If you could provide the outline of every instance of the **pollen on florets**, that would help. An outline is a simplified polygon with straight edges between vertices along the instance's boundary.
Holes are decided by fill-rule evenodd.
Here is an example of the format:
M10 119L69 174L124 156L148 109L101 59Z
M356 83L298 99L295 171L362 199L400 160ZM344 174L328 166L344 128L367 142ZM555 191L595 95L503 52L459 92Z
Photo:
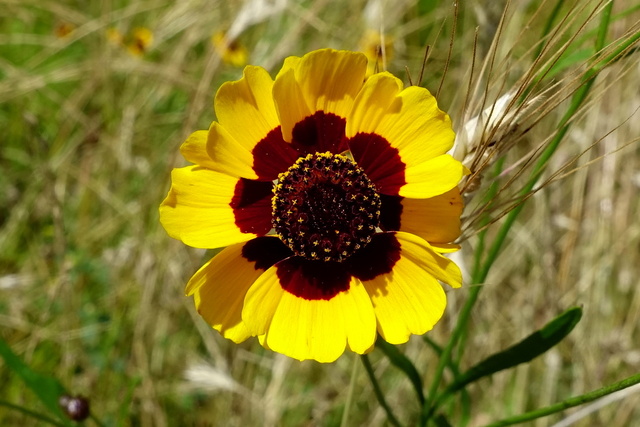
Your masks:
M300 158L285 172L279 175L278 182L274 187L272 223L281 240L297 255L313 260L341 262L369 243L379 224L381 201L375 187L360 167L346 156L327 152L311 154Z

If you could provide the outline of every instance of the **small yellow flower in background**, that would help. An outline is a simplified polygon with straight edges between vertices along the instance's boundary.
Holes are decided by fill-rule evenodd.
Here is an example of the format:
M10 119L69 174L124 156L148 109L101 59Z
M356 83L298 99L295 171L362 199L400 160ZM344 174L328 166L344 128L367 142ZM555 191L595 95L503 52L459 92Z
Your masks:
M211 38L211 39L216 51L221 58L223 62L238 67L246 65L248 57L248 52L245 46L241 44L238 40L228 40L223 32L216 32Z
M153 34L150 29L143 27L138 27L132 30L129 34L125 35L116 28L111 27L107 29L106 34L107 40L113 45L125 48L130 54L138 57L144 55L152 44L153 42Z
M73 24L66 22L60 22L55 28L54 33L57 38L65 38L69 36L75 29L76 28Z
M106 30L106 37L109 42L114 45L120 46L122 45L124 40L124 36L117 28L111 27Z
M153 34L151 30L147 28L143 27L138 27L131 32L130 36L126 38L125 43L127 49L132 55L137 56L141 56L146 53L153 42Z
M181 146L181 154L194 165L172 170L172 187L160 207L160 220L169 235L195 248L225 248L195 273L186 286L186 294L194 296L196 309L213 328L235 343L256 335L264 347L299 360L312 359L323 362L335 361L346 349L362 354L371 350L378 334L391 344L400 344L433 328L445 311L446 297L440 281L454 287L462 286L460 268L441 254L459 249L452 243L460 234L461 197L457 185L467 170L446 152L453 146L454 135L448 115L439 109L435 99L424 87L406 87L389 72L378 73L365 80L368 59L361 53L323 49L298 57L288 57L274 81L263 67L246 66L241 80L222 84L214 99L216 118L208 130L195 131Z
M394 54L393 43L393 38L378 31L371 30L367 30L361 39L359 43L360 48L366 56L368 61L367 68L367 77L379 71L386 69L386 64L392 59Z

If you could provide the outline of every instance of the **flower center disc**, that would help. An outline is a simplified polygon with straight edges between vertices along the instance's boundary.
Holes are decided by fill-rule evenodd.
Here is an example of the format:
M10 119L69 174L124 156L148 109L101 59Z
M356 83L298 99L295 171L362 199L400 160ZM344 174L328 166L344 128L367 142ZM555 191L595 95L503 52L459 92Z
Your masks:
M279 180L274 189L272 222L279 237L297 255L313 260L341 262L369 243L379 223L381 200L375 188L362 169L345 156L328 153L311 154L299 159L285 172L279 175Z

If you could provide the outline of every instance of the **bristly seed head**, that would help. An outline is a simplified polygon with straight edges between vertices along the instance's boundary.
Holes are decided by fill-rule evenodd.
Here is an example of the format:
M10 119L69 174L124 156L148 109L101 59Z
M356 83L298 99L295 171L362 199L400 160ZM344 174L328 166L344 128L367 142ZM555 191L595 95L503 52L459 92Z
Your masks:
M286 172L280 174L278 182L274 187L272 223L279 237L296 255L312 260L341 262L369 243L379 224L381 200L374 186L359 166L345 156L327 152L310 154L297 160Z

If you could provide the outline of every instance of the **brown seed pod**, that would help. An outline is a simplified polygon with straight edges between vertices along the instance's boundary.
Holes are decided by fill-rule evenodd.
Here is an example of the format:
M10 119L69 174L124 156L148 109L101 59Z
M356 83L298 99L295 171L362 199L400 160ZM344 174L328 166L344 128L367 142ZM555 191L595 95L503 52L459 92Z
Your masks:
M75 421L80 421L84 420L89 417L90 412L90 408L88 399L81 396L80 395L76 396L62 395L59 399L58 403L61 408L69 418Z

